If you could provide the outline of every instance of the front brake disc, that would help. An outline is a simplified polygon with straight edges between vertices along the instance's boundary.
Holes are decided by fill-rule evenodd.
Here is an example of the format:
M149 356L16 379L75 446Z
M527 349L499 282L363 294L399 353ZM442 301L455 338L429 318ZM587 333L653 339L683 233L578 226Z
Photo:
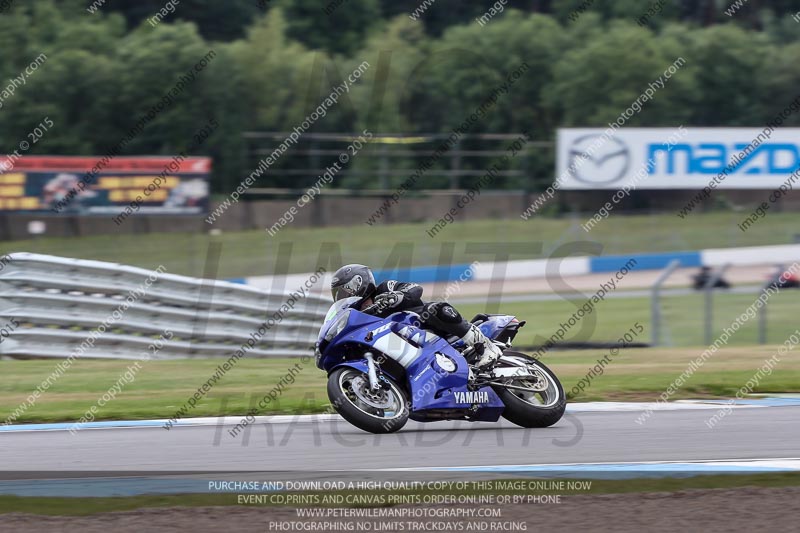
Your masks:
M382 388L376 391L372 391L367 380L360 376L353 378L350 381L353 392L359 400L373 408L380 409L389 409L392 405L391 398L385 389Z

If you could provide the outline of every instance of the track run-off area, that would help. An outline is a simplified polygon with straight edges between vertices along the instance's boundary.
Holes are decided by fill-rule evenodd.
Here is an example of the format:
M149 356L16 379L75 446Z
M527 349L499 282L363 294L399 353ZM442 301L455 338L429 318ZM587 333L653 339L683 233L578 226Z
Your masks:
M769 398L739 402L711 428L705 423L723 407L723 401L682 401L661 405L643 422L639 415L653 404L603 402L570 404L562 421L547 429L524 429L503 421L494 424L453 421L422 424L410 422L398 434L373 435L354 428L336 415L260 416L247 430L233 436L231 430L240 420L234 417L184 420L168 431L161 421L95 422L72 434L68 424L36 424L0 427L0 493L27 496L92 495L129 495L153 492L204 492L209 478L272 472L291 478L316 480L425 473L443 478L456 476L601 478L799 471L800 463L797 443L800 439L800 398Z

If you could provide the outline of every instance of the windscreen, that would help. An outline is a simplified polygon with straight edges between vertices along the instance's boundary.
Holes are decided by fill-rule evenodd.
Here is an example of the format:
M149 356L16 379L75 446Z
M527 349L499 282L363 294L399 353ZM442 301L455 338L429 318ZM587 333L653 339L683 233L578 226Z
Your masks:
M329 309L324 322L319 332L318 339L322 339L333 322L340 312L357 304L361 299L361 297L355 296L354 297L350 297L334 302Z

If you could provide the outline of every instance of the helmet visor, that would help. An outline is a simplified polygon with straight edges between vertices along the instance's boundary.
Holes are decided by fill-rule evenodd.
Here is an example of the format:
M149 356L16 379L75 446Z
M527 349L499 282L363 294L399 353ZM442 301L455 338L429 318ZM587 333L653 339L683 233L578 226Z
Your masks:
M370 283L365 281L362 275L356 274L349 279L346 283L332 285L331 289L334 301L339 301L340 299L357 296L359 297L363 297L369 289Z
M344 285L340 286L331 288L332 296L334 301L338 301L342 299L351 297L356 296L351 289Z

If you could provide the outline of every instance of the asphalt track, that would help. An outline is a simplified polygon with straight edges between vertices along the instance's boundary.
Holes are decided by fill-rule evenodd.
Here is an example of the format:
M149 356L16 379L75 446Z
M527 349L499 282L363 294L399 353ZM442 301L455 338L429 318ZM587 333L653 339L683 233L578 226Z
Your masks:
M64 430L38 431L14 431L0 433L0 472L135 472L288 471L305 472L435 468L613 462L733 460L795 458L800 456L800 406L737 407L711 429L705 423L720 407L707 404L654 412L642 425L635 422L643 406L628 406L626 411L597 411L582 409L570 412L555 427L527 431L506 422L493 424L457 422L409 423L399 434L373 436L334 419L282 417L280 422L254 424L249 431L234 437L228 432L239 420L229 417L225 425L178 426L168 430L158 427L84 429L74 434Z

